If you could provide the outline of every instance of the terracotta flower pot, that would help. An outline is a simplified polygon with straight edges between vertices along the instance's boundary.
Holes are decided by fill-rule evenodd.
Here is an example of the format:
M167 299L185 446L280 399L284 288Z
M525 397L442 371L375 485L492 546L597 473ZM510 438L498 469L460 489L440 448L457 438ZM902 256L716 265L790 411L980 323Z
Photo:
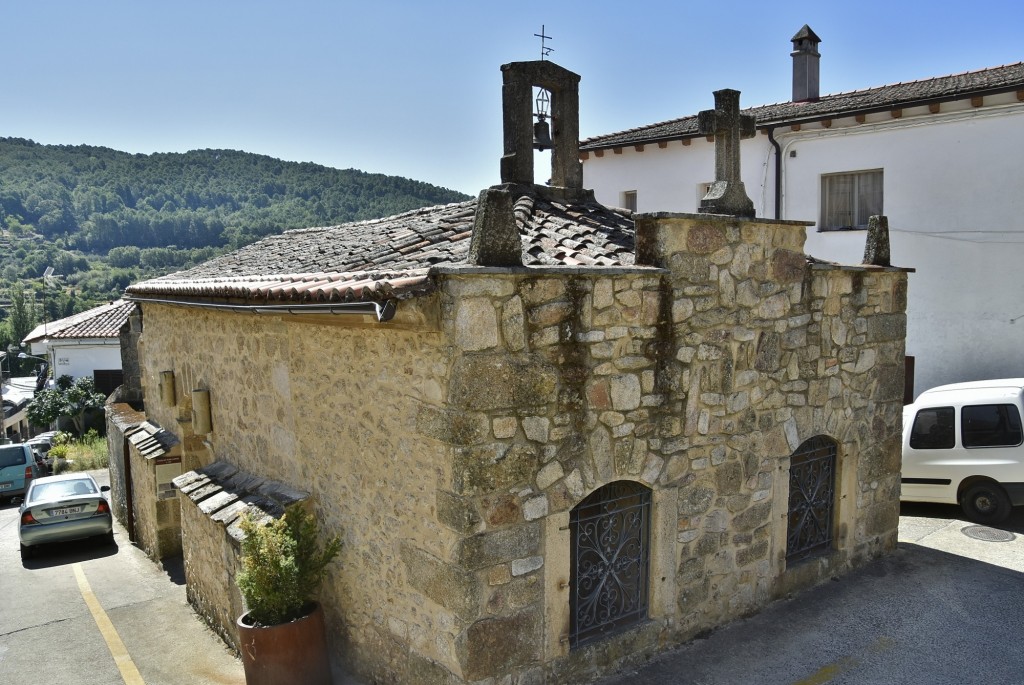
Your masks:
M247 685L290 685L298 683L305 685L331 685L332 681L330 664L328 656L322 607L318 602L312 602L308 613L302 617L288 623L265 627L254 627L247 612L237 619L236 623L239 635L239 644Z

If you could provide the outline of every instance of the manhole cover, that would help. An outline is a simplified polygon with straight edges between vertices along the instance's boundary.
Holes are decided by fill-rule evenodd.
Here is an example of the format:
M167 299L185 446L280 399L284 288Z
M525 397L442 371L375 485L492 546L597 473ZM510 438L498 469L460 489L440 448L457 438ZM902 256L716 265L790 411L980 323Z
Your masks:
M1005 531L991 528L984 526L976 525L963 528L961 532L968 537L978 540L990 542L1006 542L1013 541L1016 536L1012 533Z

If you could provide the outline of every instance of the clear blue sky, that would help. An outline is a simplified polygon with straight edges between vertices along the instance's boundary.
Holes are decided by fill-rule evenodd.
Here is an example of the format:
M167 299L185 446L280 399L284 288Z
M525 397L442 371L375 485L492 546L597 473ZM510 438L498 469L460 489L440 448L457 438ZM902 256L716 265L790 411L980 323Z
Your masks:
M551 59L581 75L581 136L586 137L691 114L711 106L713 89L741 89L743 106L785 101L790 96L790 38L806 22L822 39L821 90L832 93L1024 61L1024 1L960 2L927 1L791 2L568 0L510 2L437 0L177 0L166 2L131 0L10 0L2 11L4 30L0 45L4 95L0 113L0 136L23 137L50 144L88 144L144 153L210 148L240 149L286 159L405 176L470 193L497 182L501 150L501 63L537 59L541 24L553 38Z

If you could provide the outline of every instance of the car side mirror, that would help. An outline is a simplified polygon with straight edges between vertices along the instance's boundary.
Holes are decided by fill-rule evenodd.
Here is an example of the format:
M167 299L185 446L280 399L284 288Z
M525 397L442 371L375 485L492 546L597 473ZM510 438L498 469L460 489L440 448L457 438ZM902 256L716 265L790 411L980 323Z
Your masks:
M111 490L110 486L108 485L102 485L100 489L101 492L107 492Z

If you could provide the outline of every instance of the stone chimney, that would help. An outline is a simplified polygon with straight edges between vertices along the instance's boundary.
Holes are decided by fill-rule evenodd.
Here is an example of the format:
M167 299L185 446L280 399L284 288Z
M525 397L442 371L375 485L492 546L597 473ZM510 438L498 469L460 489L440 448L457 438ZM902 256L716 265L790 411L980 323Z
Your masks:
M819 97L819 69L820 55L818 51L818 44L822 41L806 23L791 40L793 44L793 79L792 102L818 101Z

